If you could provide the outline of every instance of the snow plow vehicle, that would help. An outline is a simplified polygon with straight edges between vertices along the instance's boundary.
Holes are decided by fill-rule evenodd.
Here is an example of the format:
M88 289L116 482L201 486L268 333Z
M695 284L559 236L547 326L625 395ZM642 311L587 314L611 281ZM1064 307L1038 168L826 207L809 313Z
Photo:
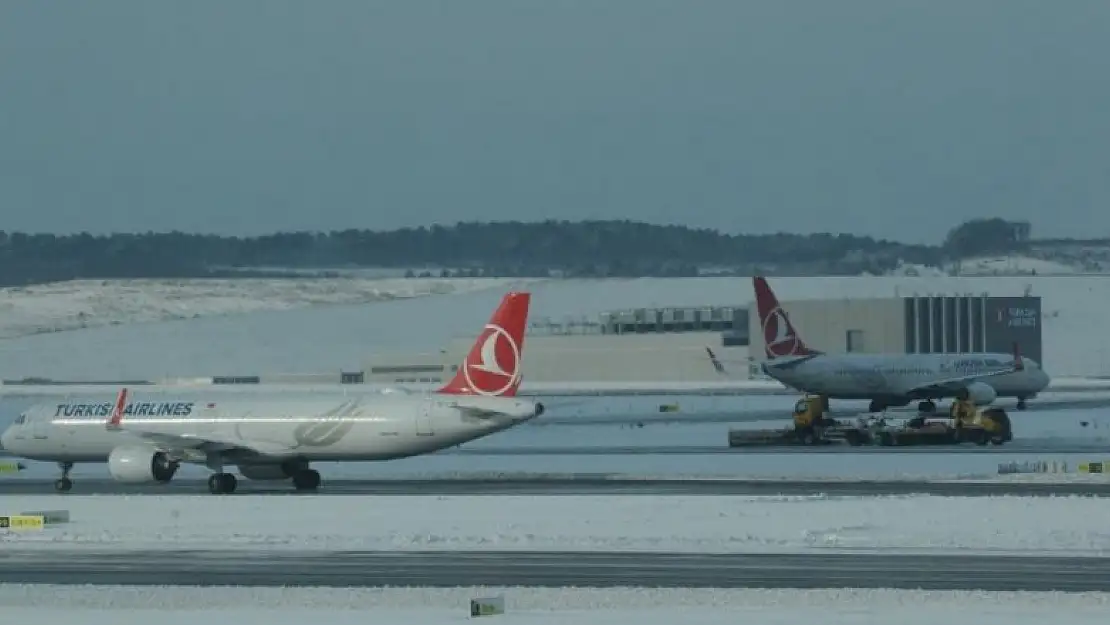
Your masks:
M816 445L824 445L843 442L845 431L857 429L855 425L847 425L823 415L823 403L817 396L800 399L796 404L793 413L793 426L775 430L757 430L735 429L729 431L729 447L736 447Z
M830 419L823 415L823 402L818 398L804 398L795 405L793 427L779 430L729 430L729 447L806 446L835 444L893 446L958 445L965 443L1001 445L1012 440L1012 430L1009 417L1003 409L995 407L979 411L968 398L954 400L948 419L929 419L923 415L903 420L889 418L885 413L862 415L852 421Z

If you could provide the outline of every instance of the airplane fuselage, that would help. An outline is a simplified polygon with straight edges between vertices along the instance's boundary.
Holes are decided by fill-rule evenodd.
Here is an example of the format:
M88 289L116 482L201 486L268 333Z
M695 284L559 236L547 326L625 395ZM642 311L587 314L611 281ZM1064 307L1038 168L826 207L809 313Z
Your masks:
M474 416L453 406L454 398L430 395L387 397L324 397L267 399L219 397L212 406L203 401L134 398L132 414L125 415L123 429L106 429L106 417L111 408L109 400L68 401L36 405L25 411L3 435L2 444L7 451L29 459L81 463L106 463L112 451L122 446L158 447L157 435L183 439L238 441L274 451L273 457L234 456L234 452L224 459L230 463L271 463L289 458L307 461L370 461L395 459L432 452L464 443L511 427L536 416L529 401L495 398L508 414Z
M1037 363L1027 358L1022 358L1023 370L988 376L989 372L1004 368L1014 360L1011 354L937 354L822 354L813 356L789 357L765 362L762 367L765 373L786 385L809 393L826 396L833 399L886 399L892 402L954 397L956 392L907 392L907 389L925 386L949 377L982 373L984 377L981 383L989 385L999 397L1030 398L1048 386L1049 378Z

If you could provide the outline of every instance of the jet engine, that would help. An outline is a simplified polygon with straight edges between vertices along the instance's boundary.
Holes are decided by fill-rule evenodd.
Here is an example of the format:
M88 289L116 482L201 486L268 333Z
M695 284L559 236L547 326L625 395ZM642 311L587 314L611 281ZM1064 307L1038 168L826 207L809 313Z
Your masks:
M990 405L997 397L997 393L993 387L986 383L977 381L967 385L968 397L976 406Z
M144 446L122 446L114 449L109 455L107 464L110 475L117 481L125 483L148 483L153 482L162 483L169 482L175 474L179 464L170 460L166 453L153 448Z

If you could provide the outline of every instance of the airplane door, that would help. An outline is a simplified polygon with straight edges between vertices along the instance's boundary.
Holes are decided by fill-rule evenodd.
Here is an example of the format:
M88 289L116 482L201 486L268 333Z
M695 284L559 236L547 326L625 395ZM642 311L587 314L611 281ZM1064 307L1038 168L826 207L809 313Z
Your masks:
M46 414L37 415L30 420L32 438L42 440L47 439L51 425L51 421L50 416Z
M417 436L434 436L434 431L432 423L432 418L430 413L431 407L431 403L424 403L418 411L416 418L416 432Z

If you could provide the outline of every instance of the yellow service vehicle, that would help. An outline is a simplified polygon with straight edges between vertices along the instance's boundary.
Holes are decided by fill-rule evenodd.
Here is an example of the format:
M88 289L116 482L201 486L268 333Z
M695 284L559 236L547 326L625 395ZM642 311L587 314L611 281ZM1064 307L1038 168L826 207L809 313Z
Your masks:
M919 416L903 422L888 423L886 418L862 418L850 421L840 421L826 417L823 410L824 404L820 397L804 397L795 404L792 416L793 427L775 430L759 430L733 429L729 431L729 447L823 445L843 442L851 446L872 445L888 446L955 445L966 443L1000 445L1012 440L1011 424L1006 412L1000 408L988 408L980 412L965 394L952 403L949 419L927 420L925 416Z
M966 393L962 393L950 406L950 420L927 420L924 415L908 420L904 425L875 427L848 437L850 443L856 445L870 443L885 446L937 445L956 445L964 443L973 443L981 446L989 444L1001 445L1012 440L1011 424L1005 410L995 407L979 411Z
M843 439L839 431L843 426L839 422L825 417L823 409L824 403L820 397L804 397L795 404L792 417L793 427L774 430L756 430L734 429L729 431L729 447L739 447L787 445L824 445Z

